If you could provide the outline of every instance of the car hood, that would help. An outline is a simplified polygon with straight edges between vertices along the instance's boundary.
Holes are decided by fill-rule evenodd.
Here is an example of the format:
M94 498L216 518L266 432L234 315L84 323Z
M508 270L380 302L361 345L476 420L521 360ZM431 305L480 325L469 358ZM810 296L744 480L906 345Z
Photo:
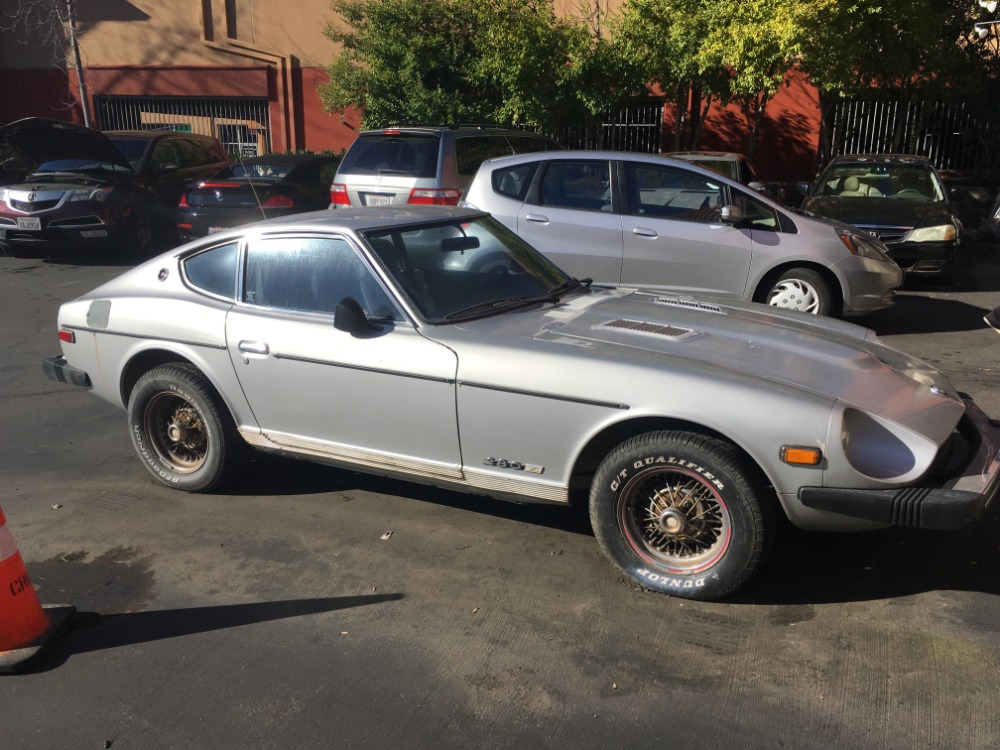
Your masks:
M108 162L132 171L130 164L105 135L99 131L71 123L41 118L26 118L0 127L0 141L7 143L17 153L28 173L35 170L41 163L66 159L90 159Z
M961 399L943 374L920 360L881 344L870 329L835 319L812 316L752 303L739 303L623 289L599 289L541 313L541 327L538 313L511 313L441 329L442 339L455 335L469 341L488 331L490 342L507 340L513 348L526 338L534 342L529 349L551 353L558 346L555 360L566 373L564 385L583 380L582 373L600 372L605 362L613 379L599 383L602 398L628 400L629 384L619 382L628 367L674 371L699 379L768 381L775 389L793 389L900 421L918 432L940 441L964 411ZM511 383L499 382L500 387L518 387L517 379L529 362L521 357L519 366L510 373ZM578 367L566 359L567 355L588 361ZM582 392L570 394L589 399L599 394Z
M884 225L918 227L931 226L950 223L953 219L953 212L948 204L917 200L907 200L892 198L839 197L808 197L801 206L803 211L838 220L853 225Z

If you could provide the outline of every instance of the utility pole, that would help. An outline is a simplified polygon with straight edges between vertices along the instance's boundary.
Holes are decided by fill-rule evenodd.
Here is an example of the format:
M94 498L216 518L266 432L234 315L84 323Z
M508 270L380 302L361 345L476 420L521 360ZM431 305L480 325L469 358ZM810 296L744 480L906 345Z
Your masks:
M75 69L78 81L80 101L85 127L92 127L92 122L89 98L81 58L77 35L74 0L66 0L66 17L67 35L73 55Z

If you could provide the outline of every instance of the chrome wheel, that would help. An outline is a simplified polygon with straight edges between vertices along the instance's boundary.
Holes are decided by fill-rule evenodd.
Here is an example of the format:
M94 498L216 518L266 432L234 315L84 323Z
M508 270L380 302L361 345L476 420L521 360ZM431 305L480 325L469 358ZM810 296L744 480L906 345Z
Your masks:
M672 573L696 573L713 565L725 554L731 535L731 522L727 507L715 489L694 473L679 469L665 469L641 473L625 486L619 496L619 523L628 543L640 557Z
M143 421L143 426L151 445L162 462L171 470L179 474L189 474L198 470L204 465L208 452L209 444L208 431L201 415L195 406L175 393L167 391L152 396L146 406Z

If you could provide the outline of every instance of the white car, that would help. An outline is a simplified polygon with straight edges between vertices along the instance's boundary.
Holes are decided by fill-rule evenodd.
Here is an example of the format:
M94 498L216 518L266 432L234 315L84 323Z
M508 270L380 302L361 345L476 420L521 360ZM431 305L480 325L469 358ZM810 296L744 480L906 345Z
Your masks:
M848 225L795 212L718 173L681 160L652 155L603 151L560 151L491 159L481 165L462 204L489 212L571 274L600 284L644 288L762 302L807 313L850 316L868 313L890 306L904 275L880 241Z

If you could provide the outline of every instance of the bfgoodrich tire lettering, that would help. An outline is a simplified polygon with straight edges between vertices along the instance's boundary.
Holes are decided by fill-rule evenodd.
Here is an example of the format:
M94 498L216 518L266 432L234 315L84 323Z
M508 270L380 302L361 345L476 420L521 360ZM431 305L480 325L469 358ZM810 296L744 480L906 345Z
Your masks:
M157 480L168 486L193 492L206 491L219 487L228 479L236 463L239 440L230 416L201 372L191 365L176 363L161 366L149 371L138 380L130 395L128 406L128 420L130 436L134 447L144 465Z
M614 449L599 467L591 488L590 513L593 530L603 551L622 572L643 587L681 597L706 600L722 597L742 586L757 570L773 528L771 504L762 503L739 454L728 443L687 432L654 432L632 438Z

